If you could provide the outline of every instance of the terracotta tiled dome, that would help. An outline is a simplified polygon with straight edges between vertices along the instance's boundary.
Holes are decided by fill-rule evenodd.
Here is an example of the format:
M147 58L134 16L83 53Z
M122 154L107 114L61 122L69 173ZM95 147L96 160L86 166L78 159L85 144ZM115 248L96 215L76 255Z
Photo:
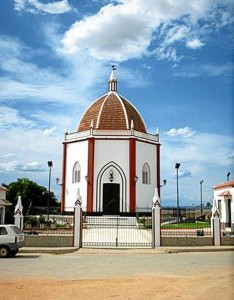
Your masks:
M128 100L121 96L117 94L117 81L115 78L113 69L108 84L109 82L109 92L102 96L92 103L90 107L86 110L81 119L77 129L78 132L89 130L92 123L93 129L106 130L127 130L131 128L131 123L135 130L146 133L146 127L142 118L137 110Z

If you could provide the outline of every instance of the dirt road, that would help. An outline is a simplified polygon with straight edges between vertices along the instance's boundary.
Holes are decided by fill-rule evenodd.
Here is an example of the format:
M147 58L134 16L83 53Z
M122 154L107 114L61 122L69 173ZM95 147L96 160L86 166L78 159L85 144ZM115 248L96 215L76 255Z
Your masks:
M233 252L224 252L220 253L196 253L144 255L113 254L99 255L61 255L57 256L49 255L20 255L14 259L5 259L0 261L0 300L19 299L62 299L66 300L70 299L137 299L197 299L228 300L234 299L233 279L234 275L233 264Z

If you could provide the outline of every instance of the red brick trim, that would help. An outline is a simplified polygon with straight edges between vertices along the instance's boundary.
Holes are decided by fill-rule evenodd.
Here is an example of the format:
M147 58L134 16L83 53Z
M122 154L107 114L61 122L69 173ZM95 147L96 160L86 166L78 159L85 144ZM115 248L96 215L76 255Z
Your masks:
M88 141L88 172L87 177L88 175L87 182L87 212L93 212L93 187L94 169L94 155L95 143L95 139L93 138L89 138Z
M65 210L65 198L66 182L66 169L67 153L67 144L65 143L63 143L63 159L62 176L62 187L61 204L61 213L63 214Z
M156 182L156 186L158 189L158 193L160 198L160 146L162 145L158 144L157 143L156 152L156 174L157 172L156 176L157 176Z
M129 180L130 204L130 211L131 213L135 213L136 209L136 184L134 179L136 175L136 139L130 139L129 142Z

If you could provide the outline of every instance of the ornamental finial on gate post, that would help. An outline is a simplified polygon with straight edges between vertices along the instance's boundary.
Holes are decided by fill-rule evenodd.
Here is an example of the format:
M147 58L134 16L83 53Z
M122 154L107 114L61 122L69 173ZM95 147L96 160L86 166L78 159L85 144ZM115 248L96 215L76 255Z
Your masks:
M156 207L157 206L161 208L161 202L160 198L158 194L158 188L155 188L155 192L154 196L152 200L153 207Z
M217 206L217 202L215 198L213 200L212 212L212 216L213 218L218 217L220 217L220 214Z
M77 199L75 202L75 206L79 206L77 205L81 206L82 204L82 198L80 194L80 188L78 188L77 193L76 199Z

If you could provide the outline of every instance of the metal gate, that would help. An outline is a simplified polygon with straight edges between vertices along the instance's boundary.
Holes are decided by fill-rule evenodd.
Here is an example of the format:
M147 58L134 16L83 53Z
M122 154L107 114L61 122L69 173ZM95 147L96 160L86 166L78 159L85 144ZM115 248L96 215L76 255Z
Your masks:
M146 218L146 217L139 218L134 216L127 216L111 215L109 216L88 216L83 218L82 243L82 247L152 247L152 234L151 217Z

